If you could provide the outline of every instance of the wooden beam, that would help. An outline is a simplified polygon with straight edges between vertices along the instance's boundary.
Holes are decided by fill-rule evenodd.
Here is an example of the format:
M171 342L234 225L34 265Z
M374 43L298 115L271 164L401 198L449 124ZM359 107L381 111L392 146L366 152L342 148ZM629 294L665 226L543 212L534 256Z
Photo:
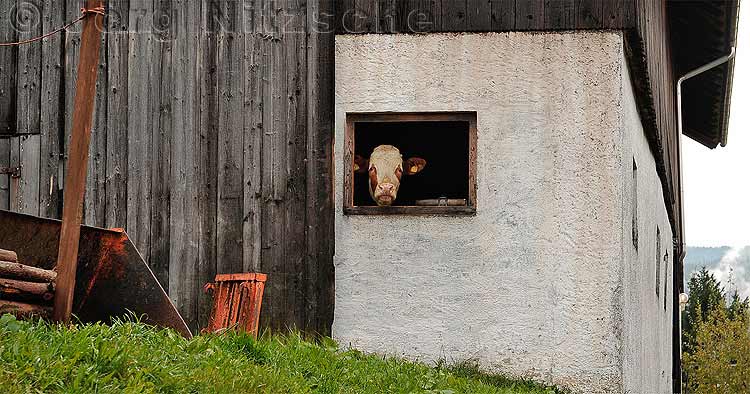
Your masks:
M65 180L63 211L57 267L58 273L53 315L55 321L68 324L71 316L77 264L83 201L85 187L89 146L91 135L97 74L103 26L103 15L91 12L85 19L81 39L80 54L73 117L73 132L70 144L68 171ZM85 8L90 10L103 7L103 0L86 0Z

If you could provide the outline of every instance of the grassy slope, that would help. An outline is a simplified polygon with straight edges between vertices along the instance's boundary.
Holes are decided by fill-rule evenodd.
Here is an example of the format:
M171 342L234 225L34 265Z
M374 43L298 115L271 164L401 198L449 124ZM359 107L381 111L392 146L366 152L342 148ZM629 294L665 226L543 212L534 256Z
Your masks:
M298 335L271 337L256 341L247 336L201 337L188 341L171 331L153 329L137 323L119 322L110 327L102 325L87 325L65 329L41 323L19 322L9 316L3 316L0 321L0 393L202 393L418 393L555 393L553 389L493 376L486 376L467 366L451 368L435 367L366 355L352 350L342 351L331 341L318 345L303 341Z

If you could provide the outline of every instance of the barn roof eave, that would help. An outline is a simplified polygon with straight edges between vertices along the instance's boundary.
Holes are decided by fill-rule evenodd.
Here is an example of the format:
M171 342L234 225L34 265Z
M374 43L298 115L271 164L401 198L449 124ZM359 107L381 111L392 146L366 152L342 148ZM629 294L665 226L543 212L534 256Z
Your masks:
M667 5L670 24L670 33L676 78L719 57L727 55L736 44L739 9L739 0L697 0L693 1L675 0L668 0ZM728 137L728 124L734 68L734 59L725 64L686 81L683 87L684 134L711 149L726 145Z

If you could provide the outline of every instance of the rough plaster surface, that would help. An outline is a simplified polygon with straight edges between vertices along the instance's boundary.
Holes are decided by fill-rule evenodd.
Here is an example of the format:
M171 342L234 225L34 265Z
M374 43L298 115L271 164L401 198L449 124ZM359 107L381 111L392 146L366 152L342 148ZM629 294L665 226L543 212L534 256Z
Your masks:
M633 150L643 162L644 176L643 217L643 247L647 250L650 223L662 223L663 244L668 246L669 230L653 162L645 142L627 78L621 34L611 32L523 33L337 36L336 42L336 301L334 337L343 344L369 351L428 361L442 359L456 362L474 359L486 369L561 385L579 392L619 392L668 380L666 376L652 377L650 369L667 370L668 343L655 333L636 340L632 338L655 328L668 330L668 315L638 311L642 307L653 308L655 293L646 294L648 278L647 257L657 253L644 253L642 262L631 256L629 200ZM345 216L343 212L343 145L346 112L478 111L478 215L471 217ZM653 356L651 346L659 346L659 356ZM648 392L666 391L651 385Z
M623 60L623 89L622 104L625 132L622 148L625 162L623 167L625 184L623 250L625 264L623 273L624 313L623 351L624 355L624 391L628 393L672 393L672 360L673 250L673 236L664 202L662 187L656 170L656 166L643 130L638 113L627 68ZM632 216L634 207L637 207L638 247L634 247L632 233ZM632 161L637 163L637 204L634 203ZM656 259L660 258L660 293L656 295ZM661 250L657 251L657 226L661 237ZM668 285L665 293L665 280ZM664 308L665 295L667 303Z

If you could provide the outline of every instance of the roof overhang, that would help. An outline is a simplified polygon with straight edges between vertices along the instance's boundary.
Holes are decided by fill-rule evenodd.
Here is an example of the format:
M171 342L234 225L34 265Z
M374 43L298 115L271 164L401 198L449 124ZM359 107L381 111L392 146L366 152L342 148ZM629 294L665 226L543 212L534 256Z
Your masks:
M739 0L668 0L667 4L675 75L677 79L692 70L723 56L728 55L736 43L739 9ZM734 59L684 82L682 90L683 110L683 134L710 148L726 145L729 119L734 63Z

